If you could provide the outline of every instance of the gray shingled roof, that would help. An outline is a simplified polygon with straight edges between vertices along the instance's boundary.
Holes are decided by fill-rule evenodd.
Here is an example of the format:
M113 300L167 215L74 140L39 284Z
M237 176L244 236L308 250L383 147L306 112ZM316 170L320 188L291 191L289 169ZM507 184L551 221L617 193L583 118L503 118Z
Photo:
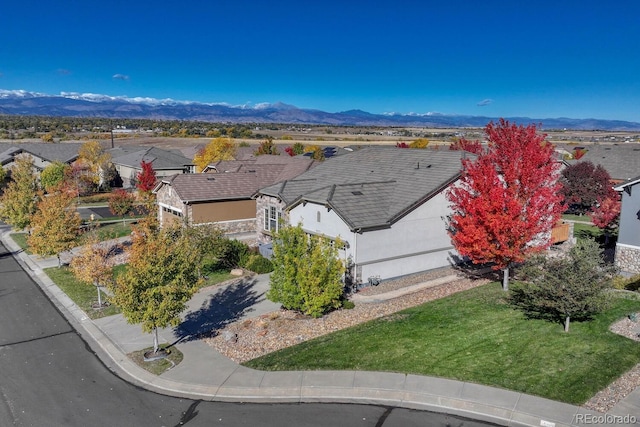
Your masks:
M188 203L192 203L221 200L249 199L259 187L257 174L253 173L225 173L221 174L180 174L174 175L167 179L163 179L153 192L157 192L162 185L171 185L183 202Z
M5 164L12 160L14 155L20 152L27 152L37 156L50 162L59 161L66 163L70 163L77 159L79 150L83 143L0 143L0 163Z
M151 162L153 166L154 170L163 170L180 169L193 164L191 160L182 155L178 150L165 150L154 147L128 146L124 146L109 150L112 156L112 163L139 169L142 161Z
M218 162L218 173L182 174L173 176L164 180L155 187L156 193L162 185L171 185L183 202L189 203L222 200L251 198L260 188L297 175L310 168L315 162L309 159L265 159L260 162L254 161L240 161ZM279 156L260 156L264 157L281 157ZM230 170L224 166L232 166Z
M388 226L399 219L429 198L437 194L458 178L461 168L461 156L474 156L461 151L401 149L381 146L364 148L349 154L327 160L295 179L261 189L258 193L278 197L290 207L302 201L321 203L335 210L353 230Z
M575 145L558 145L572 154L574 148L581 147L587 149L586 154L578 160L566 160L569 165L584 161L589 161L596 165L600 165L608 172L612 179L622 181L627 181L637 176L640 172L640 144L634 143L629 143L625 144L611 144Z

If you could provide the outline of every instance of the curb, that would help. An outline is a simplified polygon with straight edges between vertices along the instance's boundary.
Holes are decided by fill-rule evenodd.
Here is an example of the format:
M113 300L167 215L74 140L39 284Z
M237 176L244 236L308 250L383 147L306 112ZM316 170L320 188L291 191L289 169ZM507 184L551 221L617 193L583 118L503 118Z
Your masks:
M562 427L577 426L576 421L588 417L602 417L606 415L575 406L517 392L448 379L386 372L346 371L326 371L276 372L258 371L238 365L222 374L218 383L209 385L188 383L168 379L151 374L131 361L122 349L65 294L55 285L37 264L18 247L7 232L1 232L0 237L17 261L41 288L105 365L115 374L136 385L148 390L177 397L208 401L270 403L343 403L380 405L450 414L508 426L529 426Z

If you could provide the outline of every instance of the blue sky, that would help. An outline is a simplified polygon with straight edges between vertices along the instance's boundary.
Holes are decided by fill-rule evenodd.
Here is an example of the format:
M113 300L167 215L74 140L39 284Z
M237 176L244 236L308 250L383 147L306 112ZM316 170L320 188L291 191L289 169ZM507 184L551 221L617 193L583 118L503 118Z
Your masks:
M0 89L33 91L51 94L70 92L249 105L279 102L331 112L359 109L374 113L441 113L513 117L520 116L542 119L549 117L620 119L640 122L640 2L635 0L613 1L423 0L334 1L160 0L149 1L25 0L4 2L0 16Z

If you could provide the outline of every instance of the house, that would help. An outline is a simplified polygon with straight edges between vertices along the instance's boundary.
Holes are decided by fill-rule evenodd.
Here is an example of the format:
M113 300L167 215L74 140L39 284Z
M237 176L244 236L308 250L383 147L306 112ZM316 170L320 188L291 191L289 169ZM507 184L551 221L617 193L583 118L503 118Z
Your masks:
M136 175L142 171L141 165L142 161L151 163L158 179L176 174L191 173L195 172L195 167L191 159L186 158L179 150L165 150L154 147L132 146L121 146L108 150L113 160L111 160L123 183L123 187L127 188L135 186Z
M40 172L49 165L57 161L68 164L73 163L78 157L78 152L83 143L60 143L56 144L50 143L0 143L0 166L7 170L13 165L16 156L27 154L33 159L36 172Z
M332 239L339 238L345 243L340 252L348 267L348 273L356 283L366 282L370 277L391 278L450 265L457 254L446 231L446 217L452 213L444 191L459 178L461 170L461 157L474 155L462 151L398 149L394 147L372 146L328 160L296 178L263 188L256 194L259 241L266 246L281 224L300 224L307 233L327 236Z
M640 274L640 176L616 187L615 190L621 192L621 208L618 237L615 252L615 265L620 269L621 273L628 276Z
M256 201L252 196L262 187L293 178L311 168L316 162L307 158L294 158L286 156L275 156L265 155L242 161L220 161L209 166L207 173L193 174L178 174L160 179L153 191L157 196L158 210L158 218L161 224L178 219L184 220L194 225L215 223L228 234L255 233L256 227Z

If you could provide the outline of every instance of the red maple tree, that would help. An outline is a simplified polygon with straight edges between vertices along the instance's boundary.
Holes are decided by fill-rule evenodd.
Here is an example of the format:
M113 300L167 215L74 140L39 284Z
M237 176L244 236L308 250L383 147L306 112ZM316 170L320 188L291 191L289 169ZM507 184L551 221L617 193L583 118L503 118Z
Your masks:
M449 145L449 150L457 151L458 150L462 150L476 154L480 154L483 149L481 144L479 140L470 141L463 137L462 137L457 140Z
M472 159L462 159L463 170L458 184L450 188L447 193L453 212L449 220L449 234L459 254L467 257L475 264L492 263L492 268L504 271L503 288L508 290L509 267L514 263L522 262L532 254L550 247L550 231L559 218L563 209L558 180L560 166L554 159L554 147L545 140L546 135L537 133L536 125L518 126L500 118L499 124L489 123L485 129L489 142L487 149Z
M621 207L620 195L616 191L611 188L608 195L597 202L596 206L592 208L590 216L591 216L591 220L596 226L605 231L607 243L609 239L610 234L614 233L618 226Z
M137 183L136 184L136 188L140 191L144 193L150 193L153 189L155 185L156 181L156 174L151 162L142 161L140 164L142 170L136 176Z

